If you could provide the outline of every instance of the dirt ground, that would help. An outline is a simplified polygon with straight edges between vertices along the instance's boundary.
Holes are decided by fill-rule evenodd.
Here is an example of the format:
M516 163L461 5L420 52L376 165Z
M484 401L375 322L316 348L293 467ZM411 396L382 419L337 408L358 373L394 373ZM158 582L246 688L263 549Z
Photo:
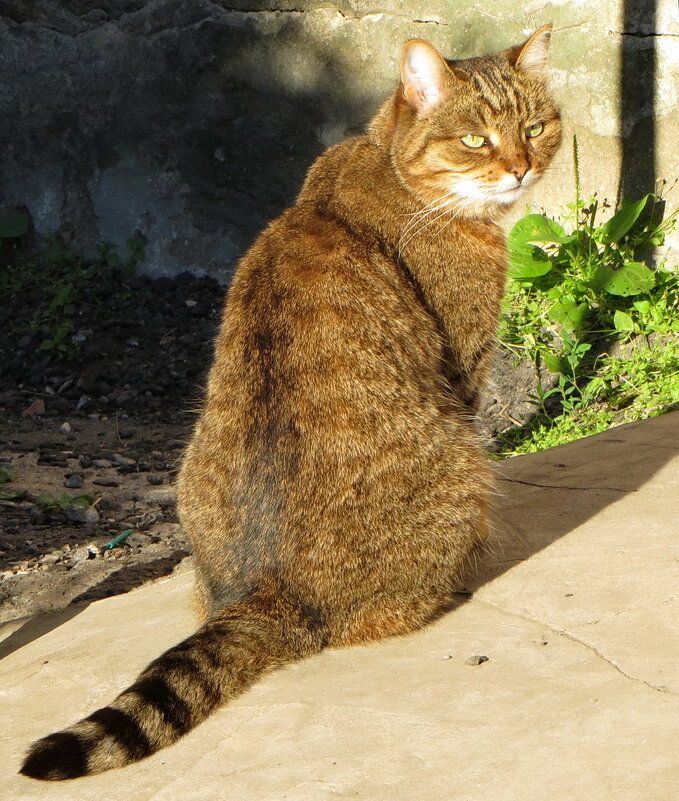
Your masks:
M99 286L79 307L72 351L66 354L45 353L39 346L46 333L35 329L35 311L45 299L40 297L0 297L0 317L12 321L0 337L0 623L121 593L172 572L190 553L176 515L173 481L181 454L195 419L219 321L224 291L213 280L183 275L173 279L130 278L118 284ZM536 382L530 367L516 367L510 353L500 353L478 424L485 441L492 443L493 434L521 422L531 409L525 398ZM123 541L110 545L120 534L127 534Z

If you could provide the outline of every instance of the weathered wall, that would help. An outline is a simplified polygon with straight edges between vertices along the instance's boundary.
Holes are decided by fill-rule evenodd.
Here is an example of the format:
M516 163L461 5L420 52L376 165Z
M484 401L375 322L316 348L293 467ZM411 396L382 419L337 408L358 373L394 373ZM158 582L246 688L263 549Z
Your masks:
M671 179L679 174L676 116L679 81L679 25L675 0L653 2L622 0L527 1L521 8L512 0L453 0L361 2L354 0L120 0L0 0L0 142L0 206L26 205L39 232L61 229L89 248L102 238L121 245L135 232L147 239L146 271L172 274L187 268L224 277L259 229L294 197L310 161L328 145L360 130L395 84L401 43L411 36L429 39L451 58L494 51L519 41L532 29L550 20L556 24L551 61L554 92L562 105L568 133L579 134L584 191L615 198L622 174L630 196L652 188L654 175ZM571 156L567 144L549 178L535 190L541 205L554 208L572 198Z

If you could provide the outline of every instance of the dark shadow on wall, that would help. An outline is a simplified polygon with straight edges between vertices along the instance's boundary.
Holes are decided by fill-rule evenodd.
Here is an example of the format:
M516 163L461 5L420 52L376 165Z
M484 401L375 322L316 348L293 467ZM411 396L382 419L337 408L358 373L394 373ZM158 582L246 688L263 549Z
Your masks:
M621 41L620 124L622 139L622 153L620 191L622 197L637 198L654 190L657 178L656 170L655 87L657 67L656 42L656 0L625 0Z
M350 57L323 46L310 33L302 13L265 13L265 3L253 2L244 11L210 2L183 3L178 0L115 3L101 0L96 10L79 0L41 4L39 9L17 0L0 0L0 39L3 43L3 85L0 89L0 139L8 144L0 169L0 205L26 205L43 232L58 230L70 240L91 250L104 238L124 250L126 240L136 233L148 242L145 267L152 272L177 272L188 268L213 272L233 265L266 223L294 200L311 161L330 144L360 130L374 110L374 103L356 89Z

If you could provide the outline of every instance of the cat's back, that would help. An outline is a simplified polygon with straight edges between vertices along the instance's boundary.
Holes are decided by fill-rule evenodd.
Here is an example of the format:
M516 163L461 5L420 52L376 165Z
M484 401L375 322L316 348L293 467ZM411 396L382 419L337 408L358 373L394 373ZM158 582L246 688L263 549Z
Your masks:
M297 203L270 224L240 262L228 294L208 392L208 407L211 399L261 373L264 362L269 373L287 372L286 391L304 387L323 378L330 386L360 380L373 356L382 360L384 378L414 381L414 373L428 373L434 383L441 342L435 323L419 301L415 288L363 219L367 216L364 208L347 213L344 184L351 183L356 190L354 175L359 175L370 146L366 138L357 138L331 148L313 164ZM231 368L236 372L227 381L223 372ZM370 188L365 186L365 204L369 203ZM286 393L279 393L277 403L284 403Z

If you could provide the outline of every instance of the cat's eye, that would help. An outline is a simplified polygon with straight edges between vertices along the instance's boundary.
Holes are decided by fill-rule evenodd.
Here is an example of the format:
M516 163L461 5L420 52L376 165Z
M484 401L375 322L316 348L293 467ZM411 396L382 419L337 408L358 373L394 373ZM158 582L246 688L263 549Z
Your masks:
M483 136L471 134L468 134L461 138L461 141L468 147L476 149L481 147L486 144L486 140Z
M527 138L533 138L539 136L543 131L544 127L543 123L537 122L527 127L525 131Z

